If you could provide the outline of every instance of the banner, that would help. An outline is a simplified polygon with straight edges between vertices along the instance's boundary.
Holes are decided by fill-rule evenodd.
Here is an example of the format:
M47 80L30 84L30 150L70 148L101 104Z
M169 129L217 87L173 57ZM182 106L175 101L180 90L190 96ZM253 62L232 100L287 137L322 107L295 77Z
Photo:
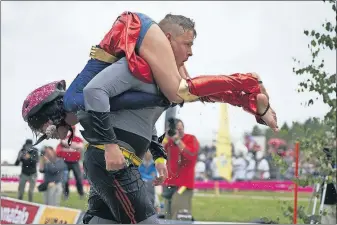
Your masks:
M220 122L217 135L216 148L216 158L214 159L216 163L219 176L229 181L232 179L232 160L231 141L229 131L229 121L227 108L227 104L221 104L220 107L220 118L219 120Z
M20 201L15 200L11 200L6 198L1 197L1 224L32 224L40 207L41 206L33 204L27 203L27 204Z
M202 182L196 181L195 184L195 189L206 190L214 190L216 186L220 189L224 190L228 190L251 191L256 191L279 192L293 192L294 182L292 181L276 181L268 180L264 181L262 180L260 181L246 181L234 182L216 181L212 181ZM314 190L312 186L307 186L305 187L298 187L298 192L301 192L312 193Z
M46 206L40 218L39 223L40 224L76 224L77 220L80 215L81 211L67 208L62 208Z
M19 179L19 177L21 173L21 166L1 166L1 178L14 179L12 178Z

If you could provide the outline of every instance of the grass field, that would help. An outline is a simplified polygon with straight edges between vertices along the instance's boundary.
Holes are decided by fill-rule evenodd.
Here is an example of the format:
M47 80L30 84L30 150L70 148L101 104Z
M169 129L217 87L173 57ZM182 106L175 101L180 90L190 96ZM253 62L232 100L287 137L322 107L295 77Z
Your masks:
M251 222L251 221L262 217L266 217L275 220L278 216L280 219L280 223L290 223L292 222L282 216L283 214L281 208L281 201L290 206L293 206L292 193L255 192L220 193L220 196L216 196L208 192L197 192L193 199L193 215L197 221L210 221L233 222ZM87 204L86 199L80 200L77 194L72 193L67 201L62 201L61 205L67 207L86 210ZM308 207L310 195L306 194L299 194L299 204ZM36 193L33 200L39 203L43 203L43 195L40 193ZM3 193L7 196L16 198L17 193ZM25 195L25 200L27 200L27 195Z

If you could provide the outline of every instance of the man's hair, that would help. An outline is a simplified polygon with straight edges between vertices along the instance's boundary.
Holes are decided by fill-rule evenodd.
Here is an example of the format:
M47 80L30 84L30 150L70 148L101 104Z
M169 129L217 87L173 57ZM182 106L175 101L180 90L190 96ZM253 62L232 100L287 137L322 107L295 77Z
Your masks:
M181 119L177 119L177 117L175 120L176 124L181 123L184 128L184 124L182 120Z
M180 15L167 14L164 19L161 20L158 25L164 32L165 33L170 32L175 34L176 35L178 34L176 29L174 25L177 25L183 29L184 31L185 32L189 30L192 30L194 34L194 38L196 38L197 34L196 30L195 29L195 22L191 19L187 17Z

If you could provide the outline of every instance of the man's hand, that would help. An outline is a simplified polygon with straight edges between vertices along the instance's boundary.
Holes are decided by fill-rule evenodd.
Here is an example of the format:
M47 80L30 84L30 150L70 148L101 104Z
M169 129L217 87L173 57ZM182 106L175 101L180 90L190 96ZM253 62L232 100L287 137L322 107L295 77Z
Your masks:
M69 146L66 140L61 140L61 143L62 147L67 148L69 148Z
M168 137L174 141L180 139L180 138L177 131L176 130L176 134L175 135L171 137L170 136Z
M30 154L27 152L24 156L25 159L29 159L30 158Z
M123 169L125 166L126 165L124 156L122 153L122 152L117 144L106 144L105 147L105 154L106 168L108 171L117 170Z
M166 179L168 175L167 167L166 164L166 160L162 158L160 158L160 160L155 163L155 166L158 173L158 178L157 176L153 182L154 187L155 186L160 185L164 184L163 183Z
M45 156L41 156L43 157L40 157L39 164L39 170L42 171L43 171L45 162Z
M21 150L18 154L18 155L17 159L20 160L23 156L24 155L22 151Z

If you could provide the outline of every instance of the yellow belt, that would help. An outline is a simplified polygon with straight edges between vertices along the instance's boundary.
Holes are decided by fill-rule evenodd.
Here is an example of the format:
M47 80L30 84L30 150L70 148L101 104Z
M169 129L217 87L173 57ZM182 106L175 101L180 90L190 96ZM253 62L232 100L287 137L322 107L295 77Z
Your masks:
M122 152L122 153L126 159L130 160L135 166L140 166L142 164L142 160L132 152L128 151L126 148L119 146ZM104 145L90 145L100 150L105 150ZM89 144L86 144L85 147L86 150L89 146Z
M94 46L91 47L90 56L91 58L95 59L108 63L113 63L119 60L118 59L118 58L108 53L102 49Z

